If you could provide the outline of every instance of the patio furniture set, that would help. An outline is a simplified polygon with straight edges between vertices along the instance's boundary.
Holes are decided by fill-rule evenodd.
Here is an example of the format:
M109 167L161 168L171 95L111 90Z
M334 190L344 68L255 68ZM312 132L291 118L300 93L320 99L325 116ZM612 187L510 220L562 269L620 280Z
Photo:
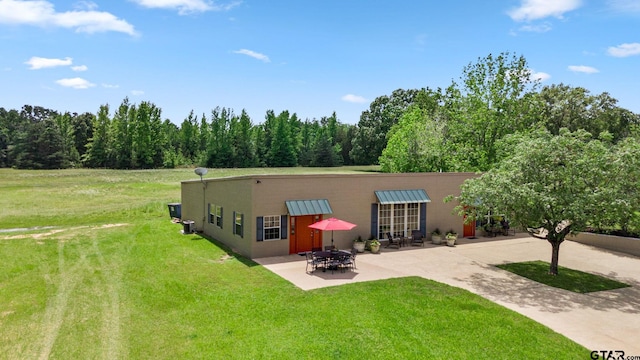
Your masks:
M415 245L424 246L424 239L421 232L418 230L412 230L411 236L405 236L395 237L389 232L386 233L387 237L387 243L385 248L394 247L399 248L404 246L408 246Z
M332 273L336 270L340 270L343 272L347 269L356 269L355 261L357 252L354 248L350 251L338 250L328 245L323 252L321 249L314 249L306 253L306 272L309 273L309 268L311 268L311 273L321 267L323 272L330 269Z

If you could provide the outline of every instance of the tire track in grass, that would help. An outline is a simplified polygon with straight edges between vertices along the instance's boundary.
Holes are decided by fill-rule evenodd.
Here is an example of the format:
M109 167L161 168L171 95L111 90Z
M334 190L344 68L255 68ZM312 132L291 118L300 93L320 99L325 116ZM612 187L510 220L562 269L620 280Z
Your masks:
M56 294L47 304L43 318L42 330L43 332L43 338L39 354L38 359L45 360L49 358L53 347L58 337L60 329L63 323L70 295L79 282L82 273L78 269L86 264L86 254L81 252L79 261L67 269L65 259L65 241L58 241L58 266L60 274L60 282Z
M93 236L92 244L92 248L98 259L100 266L103 270L103 282L108 295L102 303L103 313L103 332L102 330L103 340L104 358L112 360L120 359L121 350L121 326L120 319L121 317L119 292L121 281L121 275L119 271L120 268L117 263L117 259L114 259L113 268L109 268L101 251L96 236Z
M114 263L116 269L115 273L108 268L94 232L96 230L124 226L129 224L107 224L100 226L89 227L85 226L74 227L45 233L23 235L19 238L29 237L35 239L40 239L56 235L62 231L72 231L57 242L58 268L58 282L55 295L48 297L44 313L41 322L41 342L34 341L31 346L30 358L45 359L49 358L60 334L60 330L65 321L65 316L68 312L69 302L76 288L86 276L94 273L95 267L89 263L88 256L94 255L98 258L99 266L107 276L103 278L104 289L108 294L102 304L103 328L103 335L107 336L103 343L103 357L110 360L120 358L122 349L120 339L121 318L119 293L121 281L120 266ZM66 249L65 244L69 239L90 237L94 240L91 246L84 246L81 242L77 244L78 258L70 267L65 260ZM79 234L78 230L89 228L89 234ZM48 283L52 282L50 274L45 274Z

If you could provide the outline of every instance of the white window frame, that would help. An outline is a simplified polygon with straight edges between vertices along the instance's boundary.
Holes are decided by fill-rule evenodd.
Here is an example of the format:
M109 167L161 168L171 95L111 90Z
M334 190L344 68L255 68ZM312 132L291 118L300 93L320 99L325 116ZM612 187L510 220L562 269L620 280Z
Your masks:
M378 209L378 239L386 238L386 232L392 232L393 208L392 204L379 204Z
M244 228L243 230L244 223L243 225L243 220L244 218L243 213L239 212L234 212L233 227L233 234L236 235L241 236L239 237L243 238Z
M223 213L222 206L217 205L209 203L209 210L208 223L218 227L218 228L222 229L223 219Z
M214 225L215 225L220 228L222 228L223 222L223 211L222 206L215 205L214 219L215 219Z
M393 235L402 234L401 236L409 236L412 230L420 230L420 203L404 203L400 204L378 204L378 237L384 239L387 237L386 233L389 232ZM402 209L398 209L398 212L403 214L396 217L396 210L398 205L402 205ZM399 229L395 228L398 226L402 227Z
M281 228L281 215L268 215L263 217L263 241L267 241L280 240L282 239ZM277 233L277 237L268 236L268 233L271 234Z

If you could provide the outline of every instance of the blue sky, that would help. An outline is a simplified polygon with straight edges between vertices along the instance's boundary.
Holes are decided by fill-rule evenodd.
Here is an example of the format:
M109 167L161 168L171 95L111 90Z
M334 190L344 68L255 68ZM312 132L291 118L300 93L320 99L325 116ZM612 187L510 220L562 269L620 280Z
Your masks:
M397 0L236 0L224 1L192 0L156 0L34 1L0 0L0 107L19 110L24 104L37 105L60 111L97 113L101 104L109 104L113 112L126 96L134 103L148 100L162 109L164 117L179 125L193 109L196 115L208 114L216 106L232 108L237 115L245 108L255 124L263 121L267 110L288 110L303 119L318 119L335 111L340 122L355 124L374 99L400 88L445 87L461 76L463 67L490 53L510 52L527 57L531 71L545 83L587 87L593 95L607 91L625 108L640 114L638 87L640 80L640 0L514 0L496 1L456 0L441 1Z

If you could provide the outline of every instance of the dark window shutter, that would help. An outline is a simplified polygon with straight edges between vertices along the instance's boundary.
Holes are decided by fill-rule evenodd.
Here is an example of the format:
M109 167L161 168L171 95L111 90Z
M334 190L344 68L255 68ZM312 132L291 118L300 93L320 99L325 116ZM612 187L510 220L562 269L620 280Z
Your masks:
M213 223L211 211L211 205L209 202L207 205L207 215L208 223Z
M232 224L232 231L235 236L237 234L236 229L237 229L236 224L236 211L233 211Z
M280 231L281 233L280 235L281 239L287 239L288 237L288 216L286 215L281 215L281 227Z
M220 211L220 227L222 230L223 226L223 209L221 206Z
M372 203L371 206L371 235L377 238L378 236L378 204L376 203Z
M263 218L264 217L260 216L256 218L256 240L258 241L262 241L264 240L263 233L264 233L263 228Z
M240 237L243 238L244 232L244 214L241 214L240 225L241 223L240 230Z
M426 238L426 212L427 214L426 207L427 203L420 203L420 230L424 238L425 236Z

